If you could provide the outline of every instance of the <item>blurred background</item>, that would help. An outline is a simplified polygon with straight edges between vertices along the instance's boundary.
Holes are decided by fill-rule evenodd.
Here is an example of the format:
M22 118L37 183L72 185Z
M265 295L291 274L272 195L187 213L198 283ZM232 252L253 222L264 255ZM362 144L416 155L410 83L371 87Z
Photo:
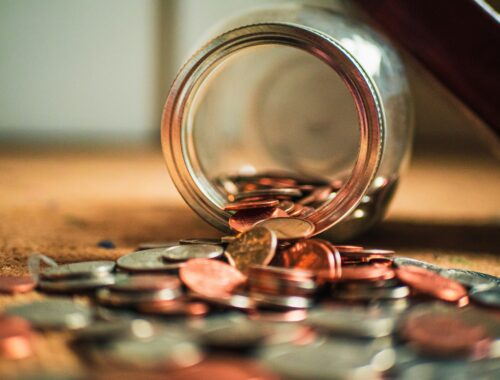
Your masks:
M170 84L178 69L208 28L233 14L251 7L280 2L271 0L98 0L77 1L56 0L0 0L0 140L4 147L34 146L73 146L80 145L107 146L125 143L135 145L158 145L161 113ZM480 151L484 154L493 155L496 148L490 132L448 92L404 53L409 68L411 84L416 106L416 127L415 150L419 152L436 148L442 151ZM342 2L333 0L317 1L304 1L341 8Z

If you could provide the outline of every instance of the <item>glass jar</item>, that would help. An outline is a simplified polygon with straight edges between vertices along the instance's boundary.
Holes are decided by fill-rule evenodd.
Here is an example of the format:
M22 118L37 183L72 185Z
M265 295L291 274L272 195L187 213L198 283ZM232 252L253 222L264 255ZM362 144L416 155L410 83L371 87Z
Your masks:
M223 210L225 205L241 190L241 183L247 191L249 178L266 188L264 178L276 185L284 182L279 178L294 179L289 186L300 188L304 193L294 206L307 210L293 213L314 223L315 235L327 231L327 237L340 242L364 231L382 218L397 185L401 170L409 155L412 136L411 105L404 67L393 47L374 30L345 14L322 8L294 4L254 10L231 19L212 32L207 41L182 67L171 88L165 107L162 122L162 143L164 154L173 182L187 203L205 220L222 231L229 231L228 221L233 212Z

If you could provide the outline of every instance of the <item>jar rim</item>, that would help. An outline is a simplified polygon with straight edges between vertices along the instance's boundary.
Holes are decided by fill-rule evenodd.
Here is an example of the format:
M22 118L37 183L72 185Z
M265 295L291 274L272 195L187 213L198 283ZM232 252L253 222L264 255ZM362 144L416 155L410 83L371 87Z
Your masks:
M352 54L342 47L341 43L323 32L295 23L271 23L268 22L243 26L226 32L210 41L193 55L180 70L171 87L163 112L161 130L162 149L170 175L178 191L191 208L205 220L220 230L229 231L228 220L231 214L216 204L215 199L222 196L204 176L200 166L188 152L193 143L190 122L188 115L195 95L206 77L226 58L237 51L251 47L268 44L276 44L298 48L309 53L325 62L340 76L353 97L357 110L360 132L358 156L348 179L334 197L315 210L312 214L304 218L314 223L316 228L314 234L318 234L337 224L350 214L361 201L377 172L384 148L385 119L380 96L370 77Z

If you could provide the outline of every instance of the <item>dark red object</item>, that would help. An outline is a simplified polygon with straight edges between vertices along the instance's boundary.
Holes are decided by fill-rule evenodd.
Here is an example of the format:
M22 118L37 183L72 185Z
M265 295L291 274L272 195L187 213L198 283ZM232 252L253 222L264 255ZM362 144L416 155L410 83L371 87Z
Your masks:
M387 34L405 48L436 77L500 135L500 97L499 93L500 83L499 69L500 65L500 25L494 14L494 10L489 12L475 0L424 0L412 1L390 0L358 0L358 2Z

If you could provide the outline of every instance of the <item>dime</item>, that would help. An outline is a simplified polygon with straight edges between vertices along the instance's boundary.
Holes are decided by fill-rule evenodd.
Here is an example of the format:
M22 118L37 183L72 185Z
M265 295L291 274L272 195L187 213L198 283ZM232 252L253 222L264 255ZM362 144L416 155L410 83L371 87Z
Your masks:
M115 280L115 275L110 274L106 276L87 278L72 278L65 280L56 280L58 281L50 280L41 280L38 284L38 288L43 291L50 292L58 292L63 293L74 292L87 291L114 284Z
M308 220L296 218L288 217L275 217L275 218L264 220L256 224L256 226L263 227L267 228L275 233L277 238L280 240L293 240L300 239L308 237L312 235L315 229L314 224Z
M234 200L237 201L250 198L263 197L263 198L268 197L279 199L282 198L299 197L303 194L299 189L295 188L272 188L270 189L260 189L249 191L239 193L234 196Z
M165 263L163 260L163 255L166 249L164 248L158 248L156 249L152 249L139 251L120 257L117 261L117 265L122 269L133 272L145 272L168 271L178 270L183 264L182 262L178 263Z
M33 332L29 323L23 318L12 316L0 316L0 358L9 359L23 359L32 355L33 351Z
M439 272L441 276L454 280L469 288L485 287L496 286L500 286L500 278L483 273L473 271L458 269L444 269Z
M294 268L311 270L315 272L325 271L330 276L334 277L336 272L336 267L335 258L328 246L318 239L312 239L308 240L301 240L297 242L290 248L283 252L283 266L289 268Z
M240 232L244 232L252 228L257 223L261 221L266 220L273 218L287 218L288 214L284 211L279 208L273 207L275 208L267 208L247 210L242 210L237 212L229 218L228 225L234 230Z
M190 259L200 258L213 259L217 258L222 256L224 250L221 245L205 244L184 244L170 247L165 250L163 255L163 259L169 261L186 261Z
M30 276L21 276L17 277L13 276L0 276L0 293L14 294L19 293L25 293L33 290L36 286L36 281Z
M277 245L277 239L273 232L265 228L260 227L256 227L248 231L244 232L237 236L237 239L230 243L226 249L225 255L231 265L235 267L242 272L246 274L251 266L256 265L266 265L270 263L275 253Z
M413 266L405 266L395 270L396 274L400 281L401 281L417 291L424 294L430 295L445 301L457 302L467 296L467 291L462 285L455 281L443 277L436 273L429 270Z
M275 309L303 309L310 308L313 303L311 299L307 297L296 296L276 295L266 294L264 293L250 292L250 296L256 303L258 308L259 307Z
M485 288L474 289L469 293L469 297L475 302L482 305L498 309L500 308L500 286L495 286L489 288L483 289Z
M486 353L492 341L488 338L484 329L481 325L471 325L460 319L457 314L426 313L414 316L410 315L404 322L401 332L402 335L417 351L438 356L467 356L479 353Z
M80 262L64 264L54 267L50 267L40 272L40 277L46 279L52 280L59 279L64 279L90 277L95 277L103 275L107 275L115 269L115 262L111 261L83 261L85 262Z
M181 286L180 280L176 276L162 275L156 275L151 274L147 275L143 275L127 276L120 279L115 283L109 287L111 290L123 292L152 292L166 289L179 290Z
M77 329L87 326L91 320L91 312L89 308L80 304L64 299L55 299L50 299L17 305L12 306L7 308L6 314L18 316L23 318L30 322L35 328L42 329Z
M179 271L179 275L182 281L189 289L198 294L210 297L224 297L229 296L232 291L238 286L242 284L246 281L246 277L237 269L229 265L219 261L204 259L194 259L188 261Z
M148 303L173 300L181 296L181 292L180 289L164 289L152 292L123 292L113 291L107 288L97 290L96 299L100 304L118 307L127 307L125 306L135 307L141 304Z
M237 211L241 210L265 208L278 206L280 202L275 199L264 199L266 200L247 201L243 201L230 203L225 205L224 208L225 211Z
M249 311L255 309L255 302L249 297L245 295L237 294L229 295L225 295L220 297L206 296L199 294L188 294L191 299L203 301L209 304L218 308L227 309L234 309L244 311Z

